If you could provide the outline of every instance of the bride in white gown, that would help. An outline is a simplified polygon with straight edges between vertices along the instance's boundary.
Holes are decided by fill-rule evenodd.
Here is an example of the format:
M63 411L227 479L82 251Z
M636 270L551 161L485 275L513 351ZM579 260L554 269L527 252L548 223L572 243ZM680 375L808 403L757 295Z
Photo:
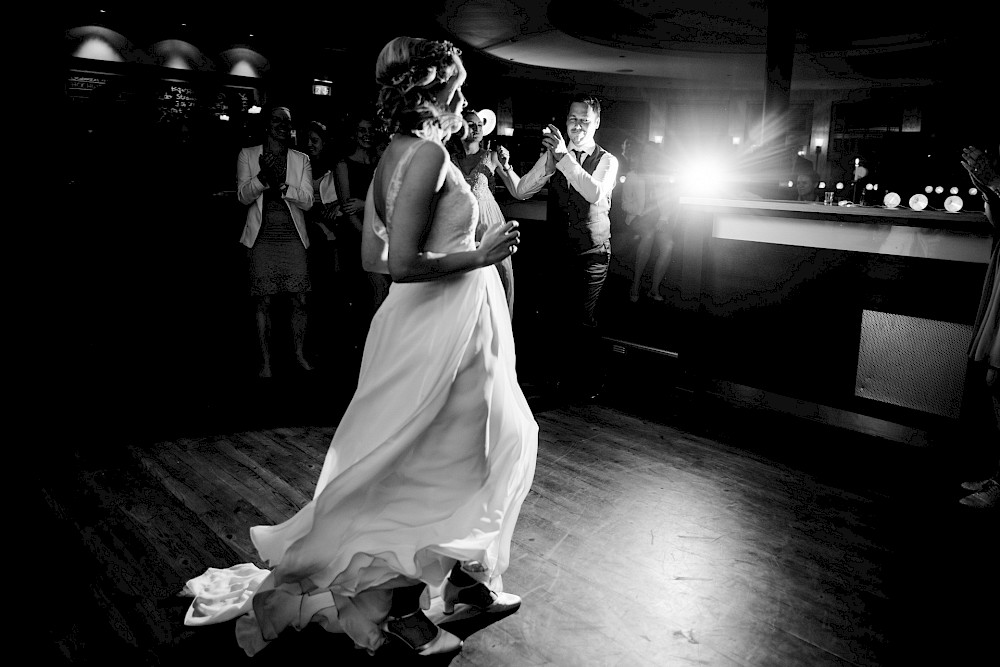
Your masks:
M373 653L387 641L398 640L421 655L459 650L462 642L430 620L469 613L517 609L521 599L503 591L501 576L508 566L511 535L534 475L538 428L516 379L513 337L504 290L494 265L515 253L519 239L515 221L496 227L475 242L478 206L465 180L443 146L450 133L465 130L461 117L465 72L458 49L448 43L399 36L384 47L376 65L380 112L394 134L369 187L362 253L366 269L390 273L393 281L387 298L376 313L366 342L358 388L332 440L311 502L283 524L251 527L251 538L268 570L250 564L211 570L187 583L194 598L185 622L192 626L236 618L237 640L249 655L261 650L284 629L316 622L332 632L346 632L357 645Z

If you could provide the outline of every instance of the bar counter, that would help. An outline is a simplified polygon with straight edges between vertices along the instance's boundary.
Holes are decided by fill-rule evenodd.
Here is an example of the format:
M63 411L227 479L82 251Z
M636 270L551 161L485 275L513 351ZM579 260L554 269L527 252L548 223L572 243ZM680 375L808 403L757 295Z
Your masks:
M730 398L916 444L957 426L966 383L966 354L991 248L990 224L983 213L834 206L801 202L682 197L674 234L674 255L667 285L669 314L656 319L630 317L628 307L616 309L605 329L615 351L658 350L675 360L682 372L679 377L693 391L709 391Z

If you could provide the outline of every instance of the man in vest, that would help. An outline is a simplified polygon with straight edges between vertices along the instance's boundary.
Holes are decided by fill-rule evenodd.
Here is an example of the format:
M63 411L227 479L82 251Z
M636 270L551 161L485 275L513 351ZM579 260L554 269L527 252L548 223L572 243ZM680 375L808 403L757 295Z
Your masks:
M546 327L542 335L552 337L549 341L555 368L557 388L593 397L600 390L603 380L603 366L596 314L599 297L607 275L611 254L611 229L610 220L611 196L618 174L618 159L595 143L595 132L600 127L601 107L597 97L582 95L572 99L567 116L565 137L557 126L550 124L543 132L543 152L534 165L517 183L513 195L519 199L528 199L548 183L547 220L564 230L552 261L550 305L556 317L553 327Z

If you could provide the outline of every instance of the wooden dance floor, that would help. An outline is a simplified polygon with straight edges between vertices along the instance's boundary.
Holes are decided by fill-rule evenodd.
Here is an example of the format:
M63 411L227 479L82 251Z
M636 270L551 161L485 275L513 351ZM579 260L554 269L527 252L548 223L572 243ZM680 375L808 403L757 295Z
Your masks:
M947 454L713 403L707 399L668 395L652 403L620 398L570 404L532 399L540 431L537 473L516 528L505 588L523 597L522 609L469 635L462 653L445 663L457 666L721 666L970 664L990 642L996 626L996 549L987 550L987 539L996 537L996 517L963 507ZM339 414L335 408L312 404L315 409L272 413L271 419L221 421L169 435L107 427L106 440L93 431L69 449L65 466L41 465L36 496L46 538L40 560L58 602L44 621L45 643L31 657L40 664L263 665L309 659L332 665L400 664L400 657L371 659L344 638L317 629L286 632L251 661L236 644L232 622L197 629L182 625L189 598L179 595L186 580L211 568L256 561L247 530L256 524L281 522L309 500ZM294 387L256 395L258 407L280 395L295 405ZM925 661L943 650L946 662Z

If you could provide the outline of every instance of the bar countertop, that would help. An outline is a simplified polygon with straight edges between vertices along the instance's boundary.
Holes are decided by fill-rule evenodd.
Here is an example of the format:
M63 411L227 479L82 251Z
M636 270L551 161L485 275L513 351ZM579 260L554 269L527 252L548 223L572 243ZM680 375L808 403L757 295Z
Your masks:
M904 206L889 208L881 206L831 206L818 202L807 202L761 199L731 199L681 196L680 205L715 213L736 213L805 219L818 219L869 224L896 225L940 229L990 236L990 224L984 213L977 211L966 211L952 212L928 209L917 211Z

